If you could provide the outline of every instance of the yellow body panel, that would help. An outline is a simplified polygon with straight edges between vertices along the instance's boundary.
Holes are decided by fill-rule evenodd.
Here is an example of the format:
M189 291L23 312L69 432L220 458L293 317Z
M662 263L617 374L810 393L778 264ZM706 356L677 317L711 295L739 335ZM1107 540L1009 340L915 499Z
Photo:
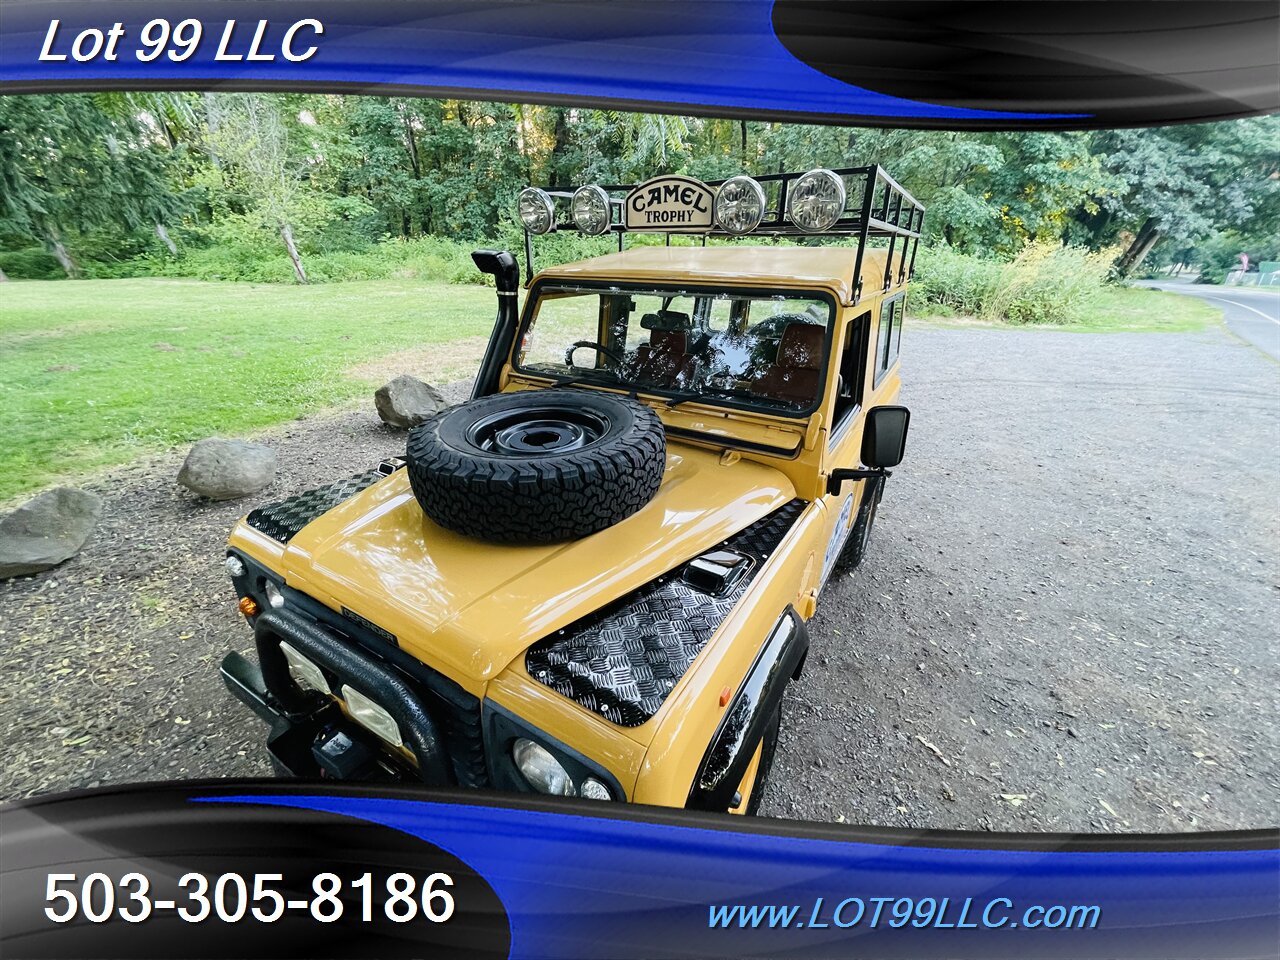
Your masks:
M584 539L556 545L503 546L473 541L433 524L417 504L401 470L312 521L284 547L241 522L233 532L230 545L284 576L288 584L338 611L344 607L396 635L401 647L477 696L497 704L607 769L636 802L682 806L724 712L721 691L736 692L767 636L789 605L807 620L861 504L864 483L846 483L837 495L827 494L827 478L834 468L858 466L865 410L896 401L900 387L896 361L876 385L874 349L867 349L863 403L837 424L835 389L842 345L850 325L874 348L882 301L904 289L896 280L902 259L895 255L890 287L884 290L885 251L865 251L861 300L853 304L854 251L846 247L646 247L546 270L538 279L774 287L822 291L837 302L824 401L811 416L798 419L692 401L671 409L662 397L639 395L670 429L665 476L654 500L630 518ZM620 728L526 674L523 654L530 645L707 550L798 496L810 504L655 715L640 727ZM500 381L504 390L538 389L553 382L513 371L509 355Z
M294 537L277 561L263 560L284 575L287 583L339 611L343 606L396 635L401 647L476 694L528 645L694 556L792 499L795 491L782 473L748 460L725 466L715 454L695 448L671 445L661 487L652 501L633 516L591 537L555 545L504 546L480 543L433 524L417 504L401 470L316 519ZM232 545L249 551L262 536L242 522L232 535Z

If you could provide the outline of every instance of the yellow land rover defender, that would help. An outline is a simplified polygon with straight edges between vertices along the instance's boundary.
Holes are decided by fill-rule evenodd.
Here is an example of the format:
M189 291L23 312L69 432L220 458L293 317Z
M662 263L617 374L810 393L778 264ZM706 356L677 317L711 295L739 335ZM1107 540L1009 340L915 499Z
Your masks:
M589 185L570 193L528 188L518 200L525 236L526 282L522 308L518 260L508 252L477 251L474 261L496 279L498 316L470 399L411 430L405 453L346 480L254 509L231 534L226 564L256 641L257 663L231 652L221 666L228 688L271 725L267 748L278 772L294 776L398 780L739 812L754 811L777 743L784 686L804 668L809 643L806 625L833 570L862 561L889 470L902 459L909 412L896 403L904 298L923 221L924 208L880 168L872 166L704 182L668 175L634 187ZM534 273L534 237L558 230L616 236L618 252ZM843 239L845 244L749 245L746 236ZM665 245L626 245L638 233L666 234Z

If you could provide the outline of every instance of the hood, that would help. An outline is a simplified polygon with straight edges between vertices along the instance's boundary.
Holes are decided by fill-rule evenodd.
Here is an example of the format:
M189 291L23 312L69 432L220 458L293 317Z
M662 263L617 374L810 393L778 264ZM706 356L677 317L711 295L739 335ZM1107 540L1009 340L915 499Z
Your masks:
M402 648L468 687L491 679L534 642L702 552L794 498L794 487L780 471L747 459L723 465L717 452L669 445L663 482L652 501L626 520L583 539L554 545L497 545L467 538L438 526L425 515L414 498L402 469L311 522L288 543L282 569L289 583L335 608L344 608L394 634Z

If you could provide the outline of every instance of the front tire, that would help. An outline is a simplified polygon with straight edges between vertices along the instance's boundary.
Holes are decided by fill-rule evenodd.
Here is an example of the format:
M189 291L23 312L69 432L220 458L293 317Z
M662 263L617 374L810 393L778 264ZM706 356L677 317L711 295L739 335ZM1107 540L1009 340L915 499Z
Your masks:
M879 504L883 496L885 481L884 476L867 483L861 505L850 536L837 561L838 567L846 571L852 571L860 565L868 548Z
M738 791L741 797L741 803L727 811L732 814L756 816L758 812L775 757L779 739L782 707L779 702L767 727L751 763L748 767Z

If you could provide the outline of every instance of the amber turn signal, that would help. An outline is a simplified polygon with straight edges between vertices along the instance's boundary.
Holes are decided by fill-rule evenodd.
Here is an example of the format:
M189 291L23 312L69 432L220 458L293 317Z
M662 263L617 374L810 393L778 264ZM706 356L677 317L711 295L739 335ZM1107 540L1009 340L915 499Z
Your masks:
M257 615L260 610L259 604L251 597L247 596L240 599L238 605L238 609L244 616L249 617Z
M722 689L719 698L719 704L723 709L728 703L731 696L731 688L727 686Z

